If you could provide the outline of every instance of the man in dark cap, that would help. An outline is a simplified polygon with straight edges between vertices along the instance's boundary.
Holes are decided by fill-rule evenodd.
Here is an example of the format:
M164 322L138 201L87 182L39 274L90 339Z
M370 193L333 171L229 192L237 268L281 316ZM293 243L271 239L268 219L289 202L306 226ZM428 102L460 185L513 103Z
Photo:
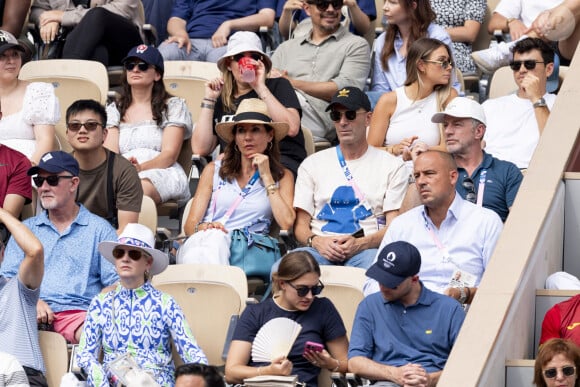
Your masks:
M465 317L464 310L456 300L429 290L421 282L418 275L421 265L421 255L416 247L406 242L398 241L386 245L380 252L375 263L367 271L366 275L379 282L380 292L369 295L360 303L355 317L348 354L348 367L350 371L375 382L373 386L394 387L405 385L428 387L436 385Z
M316 153L305 159L299 167L294 200L297 215L293 230L296 238L320 264L333 264L369 268L388 224L397 215L407 188L408 175L401 160L385 152L368 145L366 138L366 129L371 119L370 103L366 94L356 87L346 87L336 92L326 110L334 122L340 145Z
M45 272L40 291L40 299L37 304L37 318L39 323L52 324L55 331L61 334L71 343L78 343L87 310L91 300L104 288L116 282L118 278L113 265L99 254L98 243L105 240L115 240L117 236L114 228L104 219L89 212L83 205L77 204L75 200L79 182L79 164L70 154L60 151L46 153L42 156L38 165L28 169L28 175L32 176L38 192L38 196L45 211L23 222L42 243L45 254ZM4 261L0 270L0 275L9 278L15 277L26 254L12 237L7 246Z

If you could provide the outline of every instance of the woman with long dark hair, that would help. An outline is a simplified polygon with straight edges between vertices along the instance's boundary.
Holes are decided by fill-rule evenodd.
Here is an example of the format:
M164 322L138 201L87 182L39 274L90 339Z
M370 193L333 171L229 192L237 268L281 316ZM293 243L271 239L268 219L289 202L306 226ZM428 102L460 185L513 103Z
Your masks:
M188 180L185 172L177 161L183 142L191 136L192 128L191 116L184 99L172 96L166 91L163 81L164 64L159 50L151 46L141 45L133 48L123 60L124 66L121 95L116 104L107 105L107 125L108 133L104 145L111 150L121 154L132 162L140 176L144 193L158 203L174 199L184 204L190 197Z

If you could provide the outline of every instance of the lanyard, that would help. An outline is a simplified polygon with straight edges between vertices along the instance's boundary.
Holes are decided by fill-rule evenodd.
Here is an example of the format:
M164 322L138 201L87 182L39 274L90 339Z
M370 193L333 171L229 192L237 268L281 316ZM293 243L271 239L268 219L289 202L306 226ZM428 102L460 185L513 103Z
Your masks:
M483 203L483 196L485 188L487 171L486 169L482 169L479 179L478 189L477 200L476 204L481 207Z
M451 262L451 257L447 249L442 243L433 230L431 226L425 213L423 212L422 214L424 218L425 226L426 229L435 244L442 254L443 258L443 263L446 263Z
M354 180L354 178L347 165L341 150L340 146L336 146L336 151L339 163L343 172L348 183L352 188L354 192L356 197L361 204L365 199L364 195Z
M226 222L228 221L235 210L246 196L248 195L251 189L254 184L260 177L259 171L257 169L244 188L240 192L238 196L224 215L220 220L220 223L225 226ZM221 179L216 190L216 196L215 194L212 206L213 208L213 214L215 215L216 206L217 198L217 194L219 191L226 183Z

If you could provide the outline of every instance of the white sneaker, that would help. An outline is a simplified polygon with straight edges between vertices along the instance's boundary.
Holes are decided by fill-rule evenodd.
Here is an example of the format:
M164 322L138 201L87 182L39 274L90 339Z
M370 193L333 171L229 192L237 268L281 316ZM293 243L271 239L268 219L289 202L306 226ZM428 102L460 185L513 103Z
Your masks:
M525 35L516 41L508 42L501 42L487 49L476 51L471 54L471 56L475 63L484 73L491 74L500 67L508 65L512 56L512 49L516 42L526 37Z

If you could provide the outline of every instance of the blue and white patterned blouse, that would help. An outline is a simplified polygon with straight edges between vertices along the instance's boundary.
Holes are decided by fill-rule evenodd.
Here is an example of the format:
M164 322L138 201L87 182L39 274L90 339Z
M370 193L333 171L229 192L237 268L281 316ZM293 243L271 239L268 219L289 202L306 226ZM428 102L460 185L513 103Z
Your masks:
M129 353L140 367L151 374L161 386L174 386L174 365L172 360L171 343L172 339L180 356L185 363L193 362L207 364L206 356L198 346L181 308L171 296L154 288L150 283L146 283L138 289L127 289L119 285L114 291L100 294L93 299L89 308L82 335L77 359L78 363L88 374L88 386L109 386L108 364L124 353ZM102 366L98 360L102 350L104 358Z

